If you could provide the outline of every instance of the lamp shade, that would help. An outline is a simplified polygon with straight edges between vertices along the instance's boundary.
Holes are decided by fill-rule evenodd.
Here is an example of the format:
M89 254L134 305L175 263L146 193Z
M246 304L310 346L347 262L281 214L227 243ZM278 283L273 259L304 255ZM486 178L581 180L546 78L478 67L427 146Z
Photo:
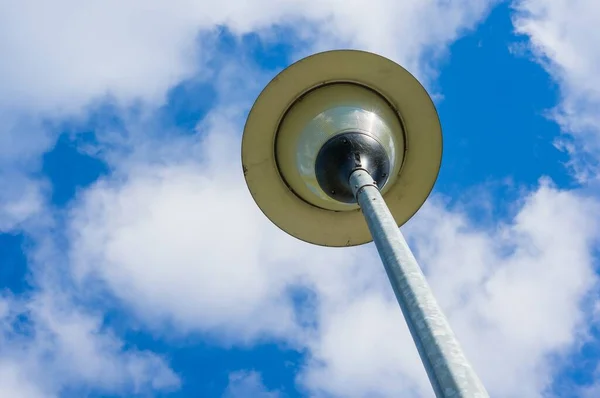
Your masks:
M281 229L299 239L322 246L353 246L372 241L371 235L356 203L337 201L318 184L315 167L318 153L326 142L338 135L350 132L366 134L381 144L389 160L389 175L380 188L384 199L399 226L411 218L422 205L432 190L440 168L442 151L442 137L439 119L433 103L423 86L406 70L387 58L368 52L353 50L335 50L312 55L293 64L277 75L260 94L250 111L244 130L242 145L242 162L245 179L252 196L264 214Z

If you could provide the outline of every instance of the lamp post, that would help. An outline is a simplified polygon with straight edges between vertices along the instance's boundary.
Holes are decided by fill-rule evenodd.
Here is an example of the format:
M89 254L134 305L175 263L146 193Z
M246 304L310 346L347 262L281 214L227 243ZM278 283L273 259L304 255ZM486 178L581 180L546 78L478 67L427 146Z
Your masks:
M374 241L393 289L436 395L440 398L488 398L488 394L464 355L421 270L399 229L422 206L432 189L440 169L442 150L442 135L438 116L430 97L418 81L402 67L383 57L367 52L351 50L335 50L312 55L293 64L276 76L264 89L251 109L244 131L242 146L242 164L247 185L257 205L272 222L290 235L313 244L333 247L354 246Z

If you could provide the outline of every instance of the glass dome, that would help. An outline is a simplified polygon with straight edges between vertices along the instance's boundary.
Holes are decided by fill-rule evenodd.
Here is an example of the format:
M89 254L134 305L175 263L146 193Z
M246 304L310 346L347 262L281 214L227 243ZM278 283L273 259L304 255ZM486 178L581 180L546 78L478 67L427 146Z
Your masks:
M382 189L382 193L391 184L399 172L405 149L404 140L398 138L403 136L402 126L397 114L380 95L360 85L351 83L335 83L314 89L293 104L280 123L276 146L276 156L279 169L282 177L295 194L307 202L321 208L340 211L357 209L359 205L338 202L325 193L318 184L315 172L315 163L319 151L325 142L336 135L348 132L359 132L372 136L386 149L390 162L390 177Z

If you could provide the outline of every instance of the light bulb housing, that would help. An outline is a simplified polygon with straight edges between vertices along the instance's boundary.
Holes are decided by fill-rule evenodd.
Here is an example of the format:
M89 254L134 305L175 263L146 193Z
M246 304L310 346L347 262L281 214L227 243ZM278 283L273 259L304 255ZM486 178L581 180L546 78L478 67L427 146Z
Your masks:
M357 132L347 132L333 137L324 144L317 155L315 170L318 183L324 192L334 200L345 203L357 203L349 180L352 173L357 170L363 170L367 172L380 190L386 185L390 171L390 160L382 144L369 134Z

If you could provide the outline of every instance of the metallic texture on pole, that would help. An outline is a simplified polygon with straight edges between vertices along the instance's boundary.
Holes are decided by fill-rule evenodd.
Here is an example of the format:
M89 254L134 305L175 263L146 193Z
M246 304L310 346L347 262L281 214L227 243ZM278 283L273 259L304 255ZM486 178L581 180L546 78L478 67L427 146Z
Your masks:
M404 316L436 395L439 398L489 398L488 393L464 355L460 346L437 302L417 262L371 176L365 171L360 169L351 173L350 182L357 201L361 208Z

